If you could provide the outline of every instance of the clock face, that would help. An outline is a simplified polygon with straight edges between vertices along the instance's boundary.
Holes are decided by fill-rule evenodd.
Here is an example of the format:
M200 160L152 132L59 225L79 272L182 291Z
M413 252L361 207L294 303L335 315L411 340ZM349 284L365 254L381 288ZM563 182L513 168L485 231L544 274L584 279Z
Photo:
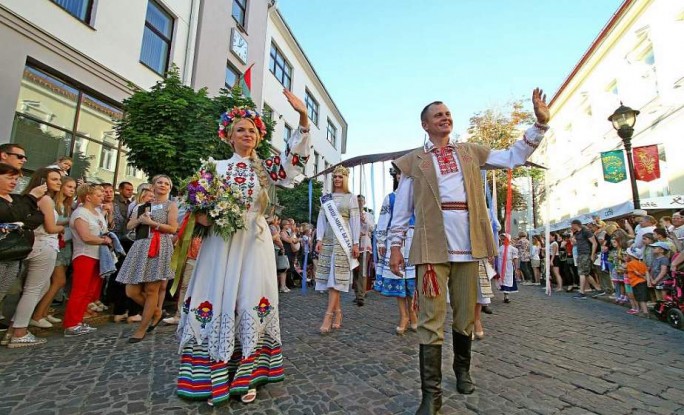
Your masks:
M247 64L248 52L248 44L246 40L239 31L233 27L231 35L231 51L243 62L241 63Z

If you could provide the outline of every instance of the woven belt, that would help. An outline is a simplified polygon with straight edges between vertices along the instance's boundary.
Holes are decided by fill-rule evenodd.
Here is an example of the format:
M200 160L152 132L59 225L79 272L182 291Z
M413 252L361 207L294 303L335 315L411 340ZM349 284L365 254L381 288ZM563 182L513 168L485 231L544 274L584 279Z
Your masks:
M442 202L441 205L441 209L444 210L459 210L466 211L468 210L468 206L467 202Z

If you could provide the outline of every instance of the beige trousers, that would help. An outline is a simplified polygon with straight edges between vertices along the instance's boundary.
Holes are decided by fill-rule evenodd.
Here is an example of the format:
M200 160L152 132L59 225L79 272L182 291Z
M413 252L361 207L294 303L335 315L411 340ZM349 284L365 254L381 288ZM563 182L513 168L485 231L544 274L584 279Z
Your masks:
M446 297L448 288L453 317L452 329L457 332L468 336L472 334L474 323L474 310L477 299L478 290L477 286L479 263L475 262L452 262L440 264L433 264L439 286L440 295L434 298L428 298L424 296L422 291L423 283L423 277L427 269L427 264L417 265L417 283L419 312L418 317L419 321L418 334L420 344L429 345L441 345L444 340L444 326L446 317L447 305Z

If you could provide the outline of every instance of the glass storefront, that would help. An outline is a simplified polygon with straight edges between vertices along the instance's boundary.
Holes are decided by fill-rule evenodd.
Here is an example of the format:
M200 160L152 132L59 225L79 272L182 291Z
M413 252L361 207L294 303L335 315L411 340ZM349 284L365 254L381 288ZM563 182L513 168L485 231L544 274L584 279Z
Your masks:
M11 140L23 146L26 150L28 161L24 167L29 173L40 167L52 164L62 155L72 156L74 163L70 175L92 182L107 182L116 184L122 181L130 181L135 187L147 181L146 175L127 163L127 148L120 143L115 134L115 122L122 117L121 109L101 98L67 83L41 70L27 66L23 73L12 133Z

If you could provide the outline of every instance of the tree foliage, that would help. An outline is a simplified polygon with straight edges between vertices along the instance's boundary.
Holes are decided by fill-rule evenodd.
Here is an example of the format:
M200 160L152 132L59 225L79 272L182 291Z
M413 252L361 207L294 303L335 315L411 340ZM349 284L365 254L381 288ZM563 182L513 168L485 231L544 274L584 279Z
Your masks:
M309 179L296 186L292 189L277 189L277 195L279 204L283 206L280 216L284 218L293 218L296 222L300 223L309 221L308 214L308 184L309 180L313 180L313 186L312 221L314 224L317 219L320 206L319 200L322 195L323 184L317 180L313 179Z
M468 129L469 137L469 142L482 144L493 149L505 149L510 147L519 137L525 126L532 124L535 120L533 112L525 110L523 100L513 101L504 111L489 109L477 113L470 118L470 125ZM503 225L507 193L507 170L496 170L497 192L497 212L500 220ZM530 176L534 182L538 182L543 176L543 172L537 168L520 167L513 170L513 178ZM527 208L527 201L513 184L512 195L512 210L521 210ZM491 179L492 173L488 173L488 178ZM535 186L532 187L534 193Z
M183 84L180 78L178 68L174 66L167 74L166 78L159 82L148 91L138 89L123 102L124 117L117 122L116 129L118 136L128 148L128 162L143 171L150 177L162 173L169 175L176 184L195 172L200 164L200 160L212 157L216 159L226 159L233 155L231 147L220 141L217 134L219 117L221 113L234 106L248 106L254 109L255 105L250 98L242 96L242 91L238 85L230 91L223 89L218 96L212 98L208 97L206 87L196 91L191 87ZM257 151L262 158L268 156L273 125L271 120L265 119L267 134Z

